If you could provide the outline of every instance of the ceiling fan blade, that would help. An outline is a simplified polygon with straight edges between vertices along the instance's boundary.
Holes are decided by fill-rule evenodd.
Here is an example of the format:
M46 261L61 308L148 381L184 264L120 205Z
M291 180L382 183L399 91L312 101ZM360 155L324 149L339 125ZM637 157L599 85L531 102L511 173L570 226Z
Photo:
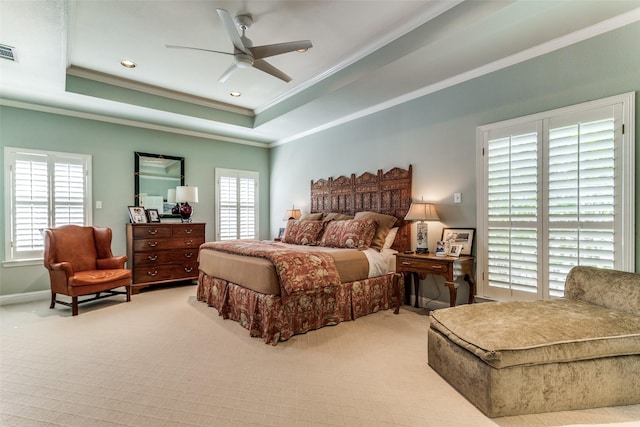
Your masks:
M174 45L165 45L167 49L168 48L182 49L197 50L209 52L218 53L228 55L235 55L232 53L219 51L201 48L184 46Z
M240 37L235 24L232 18L228 12L224 9L216 9L226 31L229 37L235 48L245 53L248 53L247 49L244 45Z
M222 83L226 81L237 67L236 66L236 62L234 61L228 69L222 74L218 80L218 82Z
M299 41L262 45L264 46L258 46L250 47L249 49L253 55L254 59L268 58L267 57L300 50L312 48L313 46L309 40L297 40Z
M289 82L293 79L289 76L266 61L261 59L256 59L253 64L253 68L254 67L286 82Z

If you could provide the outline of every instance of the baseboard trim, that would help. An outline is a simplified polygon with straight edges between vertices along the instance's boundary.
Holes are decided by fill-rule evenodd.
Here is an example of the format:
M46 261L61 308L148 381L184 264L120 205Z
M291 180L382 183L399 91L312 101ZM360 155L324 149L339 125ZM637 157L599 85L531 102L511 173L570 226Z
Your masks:
M52 292L48 291L39 291L29 292L17 294L1 295L0 298L0 306L15 304L33 302L37 301L46 300L50 298Z

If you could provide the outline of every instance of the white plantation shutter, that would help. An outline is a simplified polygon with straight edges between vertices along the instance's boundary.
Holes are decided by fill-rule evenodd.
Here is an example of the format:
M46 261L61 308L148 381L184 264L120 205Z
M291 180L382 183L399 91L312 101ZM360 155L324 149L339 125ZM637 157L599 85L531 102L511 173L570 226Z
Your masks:
M216 169L216 197L218 209L218 214L216 220L216 235L218 240L249 239L256 239L258 234L257 217L258 206L257 201L258 173L223 169Z
M41 232L43 228L52 227L69 224L85 225L90 223L90 172L91 156L20 149L5 147L6 194L10 196L7 205L7 233L8 239L6 251L8 261L15 261L41 258L44 247Z
M479 128L478 135L482 153L478 181L478 237L480 245L478 256L479 288L484 296L499 299L544 299L563 296L566 275L573 266L583 265L632 271L634 267L634 156L633 113L633 93L577 106ZM627 124L623 134L623 123Z

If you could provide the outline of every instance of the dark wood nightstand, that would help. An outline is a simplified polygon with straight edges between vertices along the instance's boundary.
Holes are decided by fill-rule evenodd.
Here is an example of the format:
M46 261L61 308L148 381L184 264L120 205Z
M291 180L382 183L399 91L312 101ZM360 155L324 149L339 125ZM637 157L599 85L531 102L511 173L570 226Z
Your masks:
M418 302L419 279L425 279L428 274L432 274L441 276L445 278L445 285L449 288L450 298L450 307L456 306L457 289L455 284L456 278L463 277L468 284L470 289L469 296L469 304L473 303L474 298L476 291L476 285L473 276L473 272L475 257L468 256L452 257L442 257L426 254L410 254L398 253L396 256L396 272L403 274L404 277L409 279L407 283L410 285L412 278L414 283L414 291L416 296L414 307L419 307Z

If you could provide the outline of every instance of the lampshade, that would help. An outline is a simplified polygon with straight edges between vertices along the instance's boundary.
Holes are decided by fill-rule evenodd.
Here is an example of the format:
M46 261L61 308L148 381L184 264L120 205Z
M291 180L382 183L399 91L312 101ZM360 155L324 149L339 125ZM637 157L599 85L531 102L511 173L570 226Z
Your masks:
M168 203L176 203L176 189L168 189L168 193L167 200Z
M418 202L420 203L412 203L408 212L404 219L410 221L439 221L440 219L435 209L435 205L431 203Z
M190 186L177 186L176 189L176 202L181 203L198 203L198 187Z
M301 216L301 210L299 209L288 209L290 210L286 210L283 220L296 219L296 220L300 218Z

